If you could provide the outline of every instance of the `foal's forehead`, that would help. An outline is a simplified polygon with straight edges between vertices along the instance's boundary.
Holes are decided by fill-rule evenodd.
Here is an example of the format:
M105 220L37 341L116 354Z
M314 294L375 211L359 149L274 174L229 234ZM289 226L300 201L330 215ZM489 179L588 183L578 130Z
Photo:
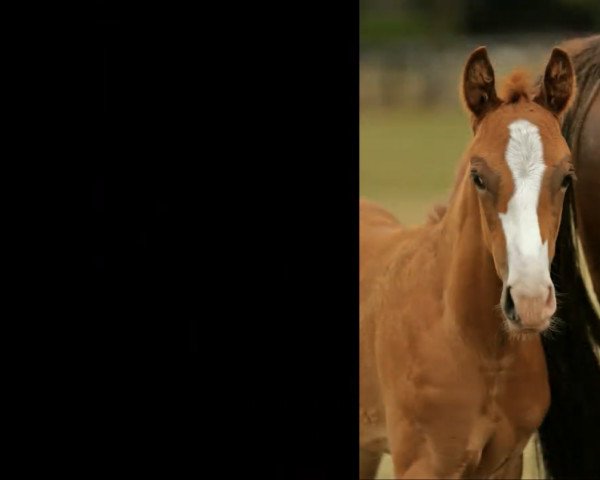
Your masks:
M489 115L481 125L482 129L480 143L489 144L489 148L494 149L496 161L505 161L507 149L520 148L524 154L536 146L541 150L539 153L543 162L548 165L555 165L561 162L569 153L568 147L561 134L558 121L550 112L533 102L518 102L520 103L503 105ZM527 158L522 159L527 162Z

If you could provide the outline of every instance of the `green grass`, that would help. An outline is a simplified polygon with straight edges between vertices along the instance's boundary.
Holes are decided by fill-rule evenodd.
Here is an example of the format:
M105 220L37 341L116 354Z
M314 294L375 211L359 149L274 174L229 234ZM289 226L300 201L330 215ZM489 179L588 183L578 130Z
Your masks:
M438 201L444 201L453 183L456 168L472 134L466 114L457 108L456 110L429 111L417 110L370 110L362 111L360 117L360 194L379 203L396 214L401 222L408 224L421 223L432 205Z
M365 42L372 46L379 46L399 39L416 38L423 37L430 34L430 23L425 16L413 13L409 14L406 11L401 14L388 12L384 15L365 14L360 17L360 36L361 42Z

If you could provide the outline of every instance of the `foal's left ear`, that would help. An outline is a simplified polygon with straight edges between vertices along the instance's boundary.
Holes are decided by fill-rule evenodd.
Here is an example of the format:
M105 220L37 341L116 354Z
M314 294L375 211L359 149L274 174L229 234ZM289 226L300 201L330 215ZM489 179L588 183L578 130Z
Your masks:
M554 48L546 68L543 83L539 93L534 100L558 116L562 115L569 107L575 95L576 83L574 70L568 54L563 50L559 48Z

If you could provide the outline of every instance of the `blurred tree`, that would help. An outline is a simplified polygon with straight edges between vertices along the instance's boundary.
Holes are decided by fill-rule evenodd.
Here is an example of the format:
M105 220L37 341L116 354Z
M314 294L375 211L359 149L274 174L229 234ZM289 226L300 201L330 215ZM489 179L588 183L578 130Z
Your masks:
M411 0L411 7L420 12L423 17L428 19L427 25L428 37L435 41L439 41L448 36L462 30L464 21L466 0L457 0L450 2L446 0Z
M537 33L550 30L567 32L574 31L600 31L600 1L595 0L496 0L361 0L359 4L361 21L361 41L371 44L381 44L404 38L422 38L432 42L442 42L449 36L461 33L481 34L490 33Z
M592 31L600 29L598 13L600 9L600 2L596 0L529 0L525 2L518 0L467 0L465 24L467 33L493 33L516 32L522 33L537 32L542 32L550 30L567 31Z

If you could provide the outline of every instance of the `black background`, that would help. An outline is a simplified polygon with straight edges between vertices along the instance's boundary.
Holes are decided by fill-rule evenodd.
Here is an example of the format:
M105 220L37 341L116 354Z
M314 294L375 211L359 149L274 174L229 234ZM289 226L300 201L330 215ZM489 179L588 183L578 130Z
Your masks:
M117 432L117 446L134 442L141 463L163 457L169 450L199 472L213 465L221 475L273 475L288 478L349 478L357 473L358 258L358 7L349 4L345 18L332 11L280 11L277 22L256 9L233 20L226 12L167 12L159 8L125 9L99 3L93 21L84 27L93 47L87 52L93 74L82 118L86 118L86 165L91 165L93 267L88 340L83 346L94 374L103 419ZM204 447L227 455L218 462ZM116 396L124 403L108 401Z
M89 61L90 74L66 75L74 106L71 121L80 150L72 156L86 167L78 181L92 190L90 288L85 282L85 307L76 314L68 340L79 352L68 359L77 395L68 398L85 439L92 437L94 465L126 463L132 472L164 464L171 477L182 467L202 476L212 466L220 477L243 475L305 479L353 478L358 470L358 257L358 5L349 3L343 11L336 5L225 6L221 12L203 4L193 11L150 4L123 7L97 2L95 12L66 44L89 40L65 72ZM74 221L76 233L86 229L89 210ZM62 110L62 98L49 91L57 110ZM71 284L82 283L85 276L70 279ZM92 79L80 90L80 78ZM81 204L89 205L87 188ZM62 66L53 65L53 72L63 72Z
M126 357L137 353L193 355L198 352L197 309L192 312L184 301L197 284L188 274L192 262L183 233L183 213L180 200L188 187L184 166L192 168L195 158L188 139L192 125L182 101L188 93L185 75L186 64L178 64L184 51L176 44L184 38L173 37L174 29L162 27L159 17L137 15L135 11L107 6L97 12L95 22L89 26L93 32L92 56L96 83L95 96L90 98L93 111L90 123L92 138L87 159L91 160L93 184L93 205L91 237L95 272L94 304L99 337L108 339L113 352Z

